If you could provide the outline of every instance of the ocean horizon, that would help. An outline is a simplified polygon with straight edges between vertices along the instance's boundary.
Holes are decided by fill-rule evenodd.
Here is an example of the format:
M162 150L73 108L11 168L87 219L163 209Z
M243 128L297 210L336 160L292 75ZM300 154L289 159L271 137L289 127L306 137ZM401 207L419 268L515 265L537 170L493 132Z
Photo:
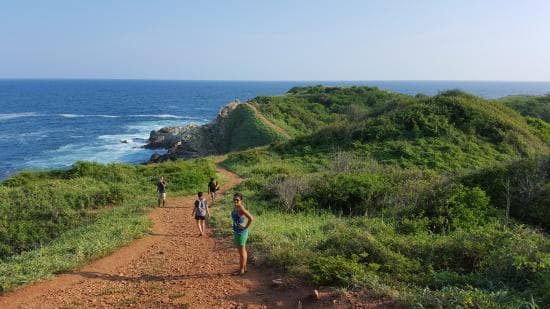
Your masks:
M282 95L292 87L322 84L332 86L370 86L411 95L419 93L431 95L450 89L460 89L478 96L491 99L512 95L542 95L550 93L550 82L500 81L229 81L118 79L0 79L0 178L4 179L24 169L39 170L68 167L77 161L140 163L146 161L154 151L142 148L151 131L167 126L181 126L192 123L203 124L213 119L221 107L236 99L243 101L262 95Z

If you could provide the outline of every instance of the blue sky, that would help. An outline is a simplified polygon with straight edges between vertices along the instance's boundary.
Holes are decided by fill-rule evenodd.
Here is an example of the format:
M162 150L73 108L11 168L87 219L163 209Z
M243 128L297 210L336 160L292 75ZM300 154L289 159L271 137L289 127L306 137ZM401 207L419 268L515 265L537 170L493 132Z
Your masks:
M430 0L328 1L206 0L196 1L174 0L149 0L39 1L17 0L0 3L0 78L106 78L236 80L529 80L550 81L550 0L468 0L460 1Z

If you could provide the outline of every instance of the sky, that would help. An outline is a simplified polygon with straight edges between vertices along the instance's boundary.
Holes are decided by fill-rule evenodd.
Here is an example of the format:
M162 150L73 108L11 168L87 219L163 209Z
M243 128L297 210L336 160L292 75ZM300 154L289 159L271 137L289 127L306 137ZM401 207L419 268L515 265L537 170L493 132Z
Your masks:
M544 0L415 0L343 0L337 1L315 0L200 0L105 0L83 1L0 0L0 78L93 78L136 79L236 80L481 80L550 81L550 1Z

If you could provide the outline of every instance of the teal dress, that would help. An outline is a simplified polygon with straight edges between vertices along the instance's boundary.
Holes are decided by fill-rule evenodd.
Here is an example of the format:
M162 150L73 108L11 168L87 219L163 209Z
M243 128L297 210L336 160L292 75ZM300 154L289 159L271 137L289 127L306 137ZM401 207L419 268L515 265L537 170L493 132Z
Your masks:
M232 214L231 212L232 222L232 226L234 233L234 243L237 245L241 246L245 246L248 238L248 229L243 227L242 226L244 225L246 217L244 215L240 215L237 209L233 209Z

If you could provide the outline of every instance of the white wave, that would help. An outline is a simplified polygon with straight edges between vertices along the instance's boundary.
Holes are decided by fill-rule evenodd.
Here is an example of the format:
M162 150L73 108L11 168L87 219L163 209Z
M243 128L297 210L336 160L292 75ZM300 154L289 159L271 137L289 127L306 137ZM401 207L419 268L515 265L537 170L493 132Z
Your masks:
M186 117L176 115L168 114L140 114L138 115L127 115L130 117L142 117L161 118L172 118L177 119L188 118Z
M66 167L70 166L77 161L91 161L101 163L130 162L134 163L147 161L155 151L138 147L137 143L122 143L119 141L112 142L99 139L94 142L89 144L85 143L77 143L62 146L55 150L48 151L45 157L29 161L25 165L32 168L45 168Z
M138 132L140 133L130 134L126 133L122 134L102 135L97 138L107 144L123 144L134 147L142 147L146 142L149 135L144 132Z
M102 114L97 115L93 115L75 114L59 114L57 115L62 117L69 118L78 118L93 117L112 118L118 118L121 116L111 115L100 115Z
M120 118L120 116L114 115L92 115L96 117L111 118Z
M40 116L42 115L35 112L25 112L23 113L14 113L4 114L0 114L0 120L7 120L19 118L24 117L33 117Z
M129 132L134 133L140 133L146 135L147 139L151 130L157 130L163 127L176 126L184 126L191 123L191 122L184 120L160 120L158 121L153 121L143 122L132 124L127 126Z
M172 119L161 119L154 121L146 121L128 125L120 132L98 136L88 142L63 145L55 150L47 151L41 158L32 160L25 163L26 167L33 168L54 168L71 166L75 161L92 161L102 163L125 162L142 162L147 161L154 152L165 153L165 151L159 149L155 150L145 149L141 147L146 144L151 130L157 130L163 127L172 126L183 126L192 123L201 124L201 121L195 121Z
M50 132L45 130L41 130L41 131L30 132L14 133L5 133L0 135L0 138L14 142L17 144L26 144L40 141L45 139L49 137Z

